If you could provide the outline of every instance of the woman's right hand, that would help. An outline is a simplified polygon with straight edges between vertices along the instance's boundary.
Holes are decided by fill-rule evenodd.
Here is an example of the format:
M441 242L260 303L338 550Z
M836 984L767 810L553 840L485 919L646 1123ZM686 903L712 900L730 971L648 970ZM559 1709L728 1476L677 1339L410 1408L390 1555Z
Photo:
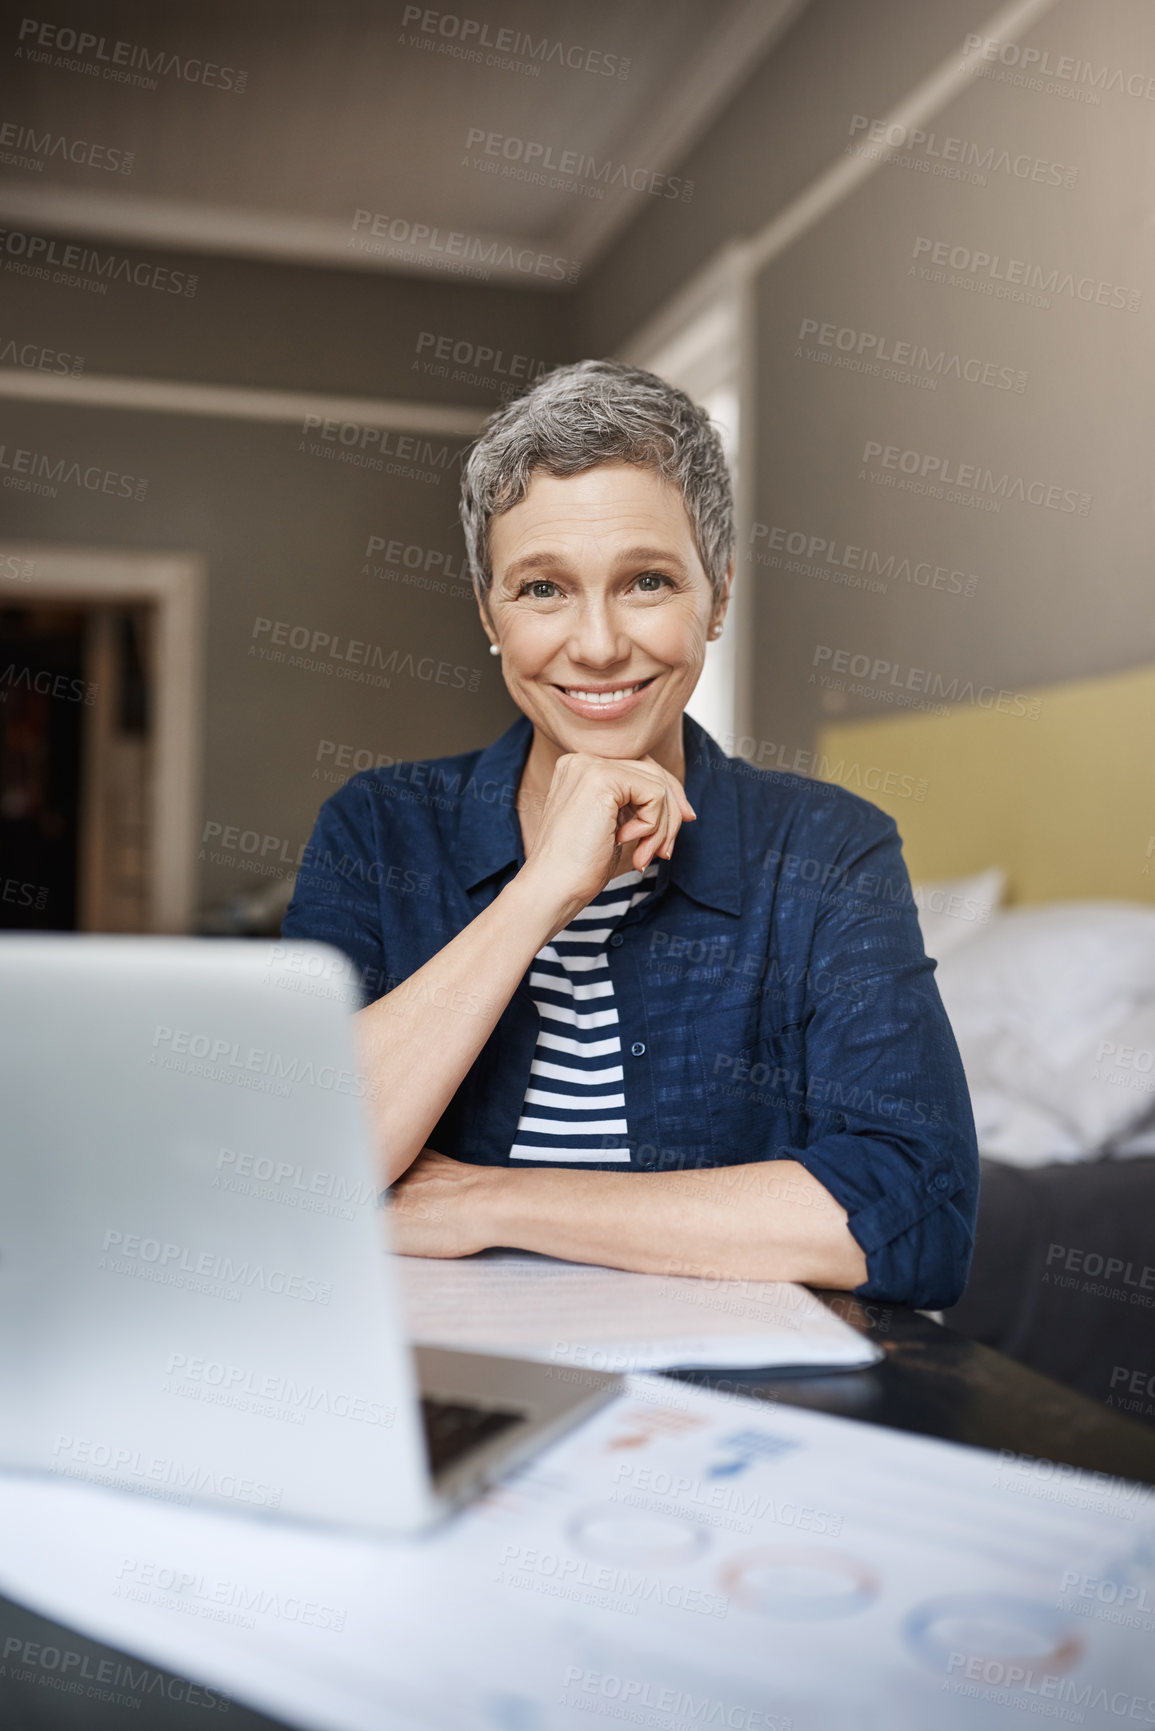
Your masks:
M607 758L582 752L565 754L558 759L524 866L517 877L557 910L559 931L615 877L632 868L642 872L656 855L669 859L681 823L697 819L681 783L650 756L636 760Z

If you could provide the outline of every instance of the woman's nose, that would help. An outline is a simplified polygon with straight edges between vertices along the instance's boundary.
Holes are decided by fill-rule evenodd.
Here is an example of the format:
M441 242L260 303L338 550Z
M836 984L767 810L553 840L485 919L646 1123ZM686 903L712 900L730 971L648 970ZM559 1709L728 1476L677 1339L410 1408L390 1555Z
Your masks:
M576 663L590 665L606 665L629 658L630 639L614 616L612 608L602 604L592 604L582 608L574 624L569 645L570 656Z

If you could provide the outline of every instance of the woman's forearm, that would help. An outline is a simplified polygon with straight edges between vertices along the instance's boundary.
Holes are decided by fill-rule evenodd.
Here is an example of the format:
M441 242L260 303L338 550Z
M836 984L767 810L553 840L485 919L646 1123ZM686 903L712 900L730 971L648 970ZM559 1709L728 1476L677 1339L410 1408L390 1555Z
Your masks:
M383 1186L390 1184L413 1163L488 1038L538 950L556 933L558 914L523 875L504 887L495 900L425 965L354 1018Z
M484 1235L488 1243L537 1251L571 1260L647 1272L730 1279L791 1280L849 1290L867 1279L866 1257L848 1229L846 1212L820 1183L797 1162L781 1160L715 1169L650 1174L562 1171L541 1168L487 1173L490 1182Z

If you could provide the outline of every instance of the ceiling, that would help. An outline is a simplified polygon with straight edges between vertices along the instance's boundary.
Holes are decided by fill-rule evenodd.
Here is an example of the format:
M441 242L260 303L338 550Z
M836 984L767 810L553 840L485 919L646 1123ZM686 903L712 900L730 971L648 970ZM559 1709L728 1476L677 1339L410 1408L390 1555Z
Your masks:
M0 40L11 44L9 91L0 116L9 126L0 163L0 217L8 226L114 242L391 272L481 276L546 289L579 279L641 210L684 193L677 165L805 4L798 0L463 0L457 12L372 0L199 0L195 7L160 9L141 0L93 0L80 23L29 32L26 8L5 3L0 9ZM77 145L95 146L95 160L69 161ZM130 174L106 165L132 151ZM66 32L73 28L96 40L77 45Z

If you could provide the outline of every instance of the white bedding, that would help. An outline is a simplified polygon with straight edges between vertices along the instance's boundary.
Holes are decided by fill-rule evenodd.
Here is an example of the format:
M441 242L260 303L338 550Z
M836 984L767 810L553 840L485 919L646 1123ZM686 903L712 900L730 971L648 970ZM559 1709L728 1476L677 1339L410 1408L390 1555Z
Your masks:
M1018 909L1000 910L1004 875L995 868L971 878L928 884L914 891L927 952L938 960L937 982L958 1042L971 1093L980 1154L1023 1166L1155 1153L1155 908L1122 901L1059 902Z

